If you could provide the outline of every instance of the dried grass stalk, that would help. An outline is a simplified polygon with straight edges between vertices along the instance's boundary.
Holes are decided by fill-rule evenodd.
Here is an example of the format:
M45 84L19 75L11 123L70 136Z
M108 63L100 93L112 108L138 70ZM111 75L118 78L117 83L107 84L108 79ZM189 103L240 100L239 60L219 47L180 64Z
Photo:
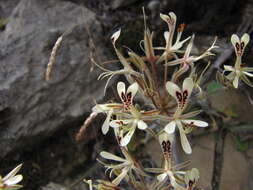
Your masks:
M63 37L63 35L59 37L56 42L53 48L50 56L49 63L47 65L46 74L45 72L45 77L46 81L49 81L50 79L50 74L52 70L53 65L55 62L56 55L57 51L59 48L61 44Z

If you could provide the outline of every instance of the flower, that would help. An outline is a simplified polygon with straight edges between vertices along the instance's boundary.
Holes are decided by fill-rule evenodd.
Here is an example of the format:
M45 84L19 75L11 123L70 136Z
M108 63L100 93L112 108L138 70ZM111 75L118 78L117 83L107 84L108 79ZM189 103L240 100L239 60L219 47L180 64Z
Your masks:
M194 86L193 80L190 78L186 78L183 83L183 86L182 91L175 83L171 82L167 82L166 85L167 90L170 95L176 99L178 106L172 118L170 118L170 122L164 127L164 131L169 134L170 134L174 133L176 125L178 127L180 135L181 144L184 151L189 155L192 151L191 147L188 140L186 136L186 134L190 133L195 127L207 127L208 123L199 120L187 119L193 117L199 114L200 112L201 111L196 111L185 114L182 114L185 109L187 106L189 99L190 96Z
M15 175L18 173L22 166L22 164L19 165L10 172L3 178L0 176L0 190L14 190L22 188L22 185L18 185L19 182L22 181L23 177L21 174Z
M199 177L199 173L198 169L194 168L192 168L192 169L186 172L185 177L184 179L186 184L187 184L187 190L193 190L193 189L196 185L197 181L198 183Z
M235 50L236 56L236 61L234 67L228 65L224 65L224 73L226 72L230 72L226 77L230 82L231 80L234 87L234 88L238 88L239 82L239 80L243 80L246 84L252 87L253 87L253 85L247 77L253 77L253 74L248 72L252 72L253 70L253 68L251 67L242 67L242 61L241 61L244 50L250 39L249 35L246 33L239 39L240 38L236 35L234 33L231 37L231 42L233 45Z
M109 165L99 161L107 167L107 171L109 169L111 169L110 176L110 178L113 172L116 173L120 170L120 172L118 176L112 181L112 185L113 184L117 186L125 177L127 179L128 172L130 172L130 170L134 170L141 174L145 176L146 174L141 170L137 167L136 168L137 163L133 160L126 149L122 149L122 153L124 154L125 158L120 158L122 157L117 156L105 151L102 151L99 155L105 159L112 160L121 163L114 165Z

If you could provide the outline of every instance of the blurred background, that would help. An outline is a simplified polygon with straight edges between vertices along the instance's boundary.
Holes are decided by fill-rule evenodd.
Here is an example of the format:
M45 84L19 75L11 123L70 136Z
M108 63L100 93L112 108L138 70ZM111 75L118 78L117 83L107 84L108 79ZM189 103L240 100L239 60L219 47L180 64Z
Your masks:
M163 31L167 29L167 25L159 18L160 13L168 14L171 10L177 15L178 24L182 23L186 25L183 37L195 34L194 49L196 53L202 52L210 46L216 36L218 37L216 55L210 59L213 63L220 58L222 63L234 65L235 57L230 44L230 36L234 33L241 35L246 32L251 35L253 27L253 0L248 0L138 0L0 0L0 175L4 175L20 163L24 163L21 172L25 178L22 183L26 190L40 189L45 190L71 189L86 190L87 186L82 183L83 178L105 178L103 170L96 160L100 151L105 150L112 152L117 151L117 146L112 134L102 136L100 127L104 117L99 116L78 142L75 137L95 102L107 101L114 97L117 77L112 80L105 96L103 92L105 81L96 81L101 71L90 63L90 55L95 53L98 62L108 61L116 58L109 38L117 28L122 28L122 34L119 42L120 46L125 45L138 53L142 53L139 43L143 38L144 29L142 7L145 7L148 27L154 32L154 45L163 44ZM237 91L221 88L215 81L215 69L212 75L207 79L205 86L208 94L206 99L197 103L206 112L202 115L210 122L210 127L206 130L198 131L190 136L193 149L193 155L187 157L179 150L177 154L180 160L191 160L191 167L199 168L201 176L199 187L209 190L248 190L253 189L253 125L252 90L242 85ZM151 157L158 166L160 151L159 145L151 140L144 144L137 141L132 147L133 151L140 150L137 155L145 162L150 162ZM47 83L44 76L51 51L58 37L64 33L64 37L56 57L56 61L51 74L51 78ZM253 65L252 42L246 48L243 60L248 67ZM116 69L118 64L110 64L111 69Z

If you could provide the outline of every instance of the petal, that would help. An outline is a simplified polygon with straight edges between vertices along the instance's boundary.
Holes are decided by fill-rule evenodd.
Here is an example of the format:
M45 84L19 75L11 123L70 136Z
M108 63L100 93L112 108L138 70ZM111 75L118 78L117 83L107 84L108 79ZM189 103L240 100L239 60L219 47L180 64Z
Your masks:
M250 77L253 77L253 74L248 72L242 71L244 74Z
M119 37L121 32L121 29L120 29L114 33L111 37L111 39L113 42L114 45L116 41Z
M118 94L122 101L123 101L122 98L122 94L125 94L125 90L126 92L125 87L125 83L123 82L118 82L117 86L117 90Z
M186 78L183 83L183 91L187 90L188 94L187 100L189 98L192 92L194 86L194 82L193 82L192 78Z
M137 124L138 128L142 130L144 130L148 127L146 123L144 121L140 120L139 120Z
M17 174L21 168L22 166L22 164L21 164L16 167L3 178L2 180L5 181L14 176L16 175L14 174Z
M167 42L169 38L169 32L167 31L164 32L164 37L166 41Z
M129 168L124 168L120 174L121 175L119 175L111 182L114 184L117 186L118 186L120 182L124 179L128 172L130 168L128 167Z
M187 124L196 126L201 127L207 127L208 125L208 123L200 120L190 120L186 119L188 120L182 120L182 122Z
M160 15L161 19L165 21L166 23L168 19L169 21L170 19L170 17L168 15L160 13Z
M12 177L5 181L4 180L4 184L6 184L8 186L14 185L20 182L21 180L22 182L23 176L21 175L17 175L13 177Z
M109 124L111 127L116 128L126 125L127 125L132 121L130 120L112 120Z
M188 140L185 133L184 133L181 122L177 122L177 125L179 129L181 144L183 149L187 154L191 154L192 152L192 150Z
M227 71L235 71L234 67L228 65L224 65L224 69Z
M239 77L237 76L236 75L233 81L233 86L236 88L238 88L239 81Z
M244 33L244 34L241 38L241 42L244 42L244 47L247 45L250 40L250 36L246 33Z
M188 58L189 57L193 46L193 42L195 37L195 35L192 35L190 42L189 42L184 55L184 58Z
M174 136L174 135L169 134L165 132L163 132L159 135L158 140L159 138L159 143L162 145L163 142L167 142L168 141L173 142Z
M172 172L168 172L169 178L170 178L170 182L174 189L177 190L187 190L181 186L177 183L175 178Z
M132 99L134 96L135 96L138 90L138 86L139 88L138 83L134 82L136 83L131 84L128 88L127 90L127 94L129 94L131 92Z
M117 161L121 162L125 162L126 160L120 157L105 151L101 151L103 152L100 152L100 156L104 158L105 159Z
M236 44L236 43L240 43L239 37L235 34L234 33L231 37L231 42L235 48Z
M165 180L166 176L167 178L167 173L163 173L157 176L157 180L161 182L161 181Z
M109 111L105 120L103 124L101 130L102 128L102 132L104 135L107 134L108 130L109 132L110 121L113 111L111 111L113 110Z
M164 128L164 131L169 134L170 134L174 133L176 125L176 122L175 121L171 121L171 122L167 124Z
M166 84L166 88L169 94L173 97L178 101L179 101L177 95L177 93L183 94L182 93L180 89L175 83L168 81Z
M120 143L122 147L123 146L127 146L127 145L130 141L134 133L136 128L134 127L132 128L131 128L129 132L122 138Z

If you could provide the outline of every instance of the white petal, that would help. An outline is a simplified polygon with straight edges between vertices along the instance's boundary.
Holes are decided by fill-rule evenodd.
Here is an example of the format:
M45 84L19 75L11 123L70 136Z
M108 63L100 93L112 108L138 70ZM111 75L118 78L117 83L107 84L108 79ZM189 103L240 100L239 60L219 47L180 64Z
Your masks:
M167 31L164 32L164 37L166 41L167 42L169 38L169 32Z
M22 164L21 164L16 167L3 178L2 180L5 181L14 176L16 175L14 174L17 174L21 168L22 166Z
M174 136L174 135L169 134L165 132L163 132L159 135L158 139L159 137L159 143L162 144L162 142L165 142L163 141L167 142L168 141L173 142Z
M253 74L248 72L242 71L244 74L250 77L253 77Z
M120 127L121 126L129 124L131 121L132 120L112 120L109 124L111 127L116 128Z
M142 130L144 130L148 127L146 123L144 121L140 120L139 120L137 124L138 128Z
M167 177L167 173L163 173L157 176L157 180L161 182L162 181Z
M8 186L14 185L20 183L18 182L22 181L23 178L22 175L17 175L13 177L12 177L5 181L4 180L4 184L6 184Z
M224 69L227 71L235 71L234 67L228 65L224 65Z
M162 14L160 12L160 15L161 19L165 21L166 22L168 21L166 20L170 20L170 17L168 15Z
M122 101L122 96L121 98L122 93L125 94L125 83L123 82L118 82L117 86L117 90L118 94Z
M208 125L208 123L200 120L182 120L182 122L188 124L200 127L207 127Z
M233 86L236 88L238 88L239 81L239 77L237 76L236 75L233 81Z
M250 39L250 37L246 32L241 38L241 42L244 42L244 47L247 45Z
M192 150L188 140L185 133L184 133L181 122L177 122L177 125L179 129L181 144L183 149L187 154L191 154L192 152Z
M109 131L110 120L113 112L112 110L110 111L109 111L105 120L103 124L101 130L102 128L102 132L104 135L107 134L108 130Z
M193 82L192 78L186 78L183 83L183 91L187 90L188 94L188 98L187 99L189 98L192 92L194 86L194 82Z
M138 86L139 88L138 83L134 82L136 83L131 84L128 88L127 91L127 95L130 91L131 93L132 98L135 96L138 90Z
M101 151L103 152L100 152L100 156L106 159L111 160L122 162L125 162L126 160L120 157L105 151Z
M170 12L169 15L174 22L176 22L177 17L176 16L174 12Z
M124 168L120 174L120 175L117 176L117 177L111 182L117 186L118 185L119 185L120 182L124 179L127 174L129 170L129 168Z
M169 176L170 182L174 189L177 190L186 190L186 189L182 187L177 183L175 178L172 172L167 172Z
M116 41L119 37L121 32L121 29L120 29L114 33L111 37L111 39L113 42L114 45Z
M180 89L175 83L168 81L166 84L166 88L169 94L173 97L178 101L178 99L176 95L177 92L182 93Z
M235 48L236 43L240 43L239 37L235 34L234 33L231 37L231 42Z
M193 46L193 42L195 37L195 35L192 35L190 42L189 42L187 47L185 53L184 57L187 58L189 57Z
M124 136L120 143L122 147L123 146L127 146L127 145L130 141L135 131L135 127L131 128L129 132Z
M164 128L165 132L169 134L170 134L174 133L176 125L176 122L175 121L171 121L171 122L167 124Z

